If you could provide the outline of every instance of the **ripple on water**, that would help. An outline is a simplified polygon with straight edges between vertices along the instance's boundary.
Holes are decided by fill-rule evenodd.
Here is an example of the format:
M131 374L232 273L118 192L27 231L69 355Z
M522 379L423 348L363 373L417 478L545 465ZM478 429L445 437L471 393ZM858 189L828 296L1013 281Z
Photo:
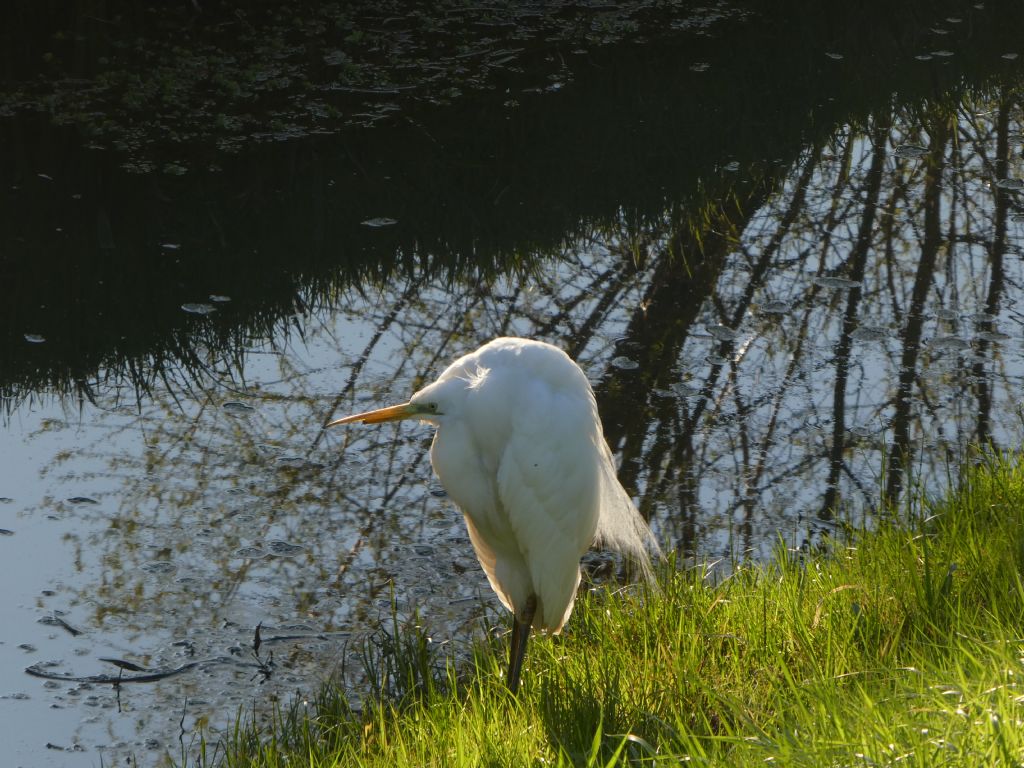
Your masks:
M928 341L928 345L933 349L947 351L960 351L970 348L970 343L966 340L957 336L947 335L945 336L937 336Z
M1024 180L1016 178L1007 178L996 181L995 186L1000 189L1012 191L1017 191L1024 190Z
M851 333L851 338L860 341L880 341L885 340L890 336L889 331L885 327L865 325L857 328Z
M181 309L187 313L201 315L207 315L216 311L216 307L214 305L207 303L186 303L181 305Z
M792 306L789 302L778 300L774 300L766 303L759 308L762 314L777 314L779 315L786 314L791 310Z
M282 540L272 540L267 543L267 548L272 555L282 557L295 556L305 551L305 547L301 545L295 544Z
M685 397L694 396L700 392L699 388L684 382L676 382L670 385L670 389L676 396Z
M222 409L230 413L242 414L251 412L255 410L254 406L248 404L240 401L229 401L222 404Z
M894 153L897 157L906 158L918 158L928 154L928 149L923 146L911 144L902 144L896 148Z
M986 341L998 343L1012 338L1010 335L999 331L985 331L977 334L977 338Z
M172 562L164 560L159 560L141 565L141 570L147 573L159 575L166 575L176 572L177 566Z
M992 323L998 320L997 316L987 312L978 312L967 316L967 319L977 323Z
M233 553L235 557L250 559L261 559L267 556L268 554L265 550L258 546L245 546L237 549Z
M812 282L820 287L836 290L849 290L860 286L860 282L845 278L832 276L819 276L812 279Z
M706 326L706 329L710 335L718 341L727 342L735 340L739 335L739 331L721 324Z

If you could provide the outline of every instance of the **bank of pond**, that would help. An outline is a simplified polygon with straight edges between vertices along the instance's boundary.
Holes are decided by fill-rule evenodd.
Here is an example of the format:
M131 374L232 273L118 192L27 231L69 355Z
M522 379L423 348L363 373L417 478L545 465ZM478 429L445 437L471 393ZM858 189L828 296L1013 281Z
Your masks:
M318 766L677 765L821 765L982 766L1020 764L1024 756L1024 469L1019 460L996 456L967 471L959 486L942 499L915 497L899 510L879 510L869 529L844 529L817 551L790 548L781 540L773 562L741 565L665 563L654 587L604 585L586 590L562 636L534 638L517 698L503 686L507 651L502 633L477 631L461 651L432 644L424 620L399 620L365 641L360 654L373 695L358 699L332 686L283 706L261 703L241 714L234 732L218 744L207 744L203 764L233 766Z

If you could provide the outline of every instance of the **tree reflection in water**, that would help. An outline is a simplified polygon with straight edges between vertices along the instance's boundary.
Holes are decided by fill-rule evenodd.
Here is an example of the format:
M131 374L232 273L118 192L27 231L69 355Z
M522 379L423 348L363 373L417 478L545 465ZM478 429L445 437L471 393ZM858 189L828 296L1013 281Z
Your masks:
M485 338L509 332L557 340L578 357L596 382L609 439L622 456L622 477L669 543L700 557L752 552L765 557L781 532L792 544L803 545L834 518L861 515L882 500L896 505L910 482L940 489L978 447L1018 445L1021 319L1016 296L1022 277L1017 254L1023 229L1020 194L1002 180L1022 177L1020 103L999 95L944 108L929 104L874 116L866 127L847 126L826 144L808 147L794 168L778 179L754 168L734 181L732 201L695 222L693 215L669 210L661 223L638 231L628 225L569 244L562 258L529 281L465 287L458 296L426 290L398 314L379 309L376 324L410 357L421 376ZM391 378L396 395L415 386L404 359ZM379 473L390 442L359 454Z
M909 107L839 131L825 144L809 147L785 175L757 168L735 173L730 201L702 213L667 211L660 222L638 228L624 214L618 230L591 232L526 276L451 285L410 278L371 297L345 293L336 312L319 311L305 318L302 332L252 351L233 385L257 411L233 413L222 402L239 397L212 379L189 395L202 404L194 411L180 399L164 399L161 414L144 414L146 477L125 509L152 509L156 520L210 503L209 493L232 491L263 511L242 517L260 530L247 534L219 509L215 530L200 526L211 558L275 534L302 543L315 570L304 581L306 605L337 569L337 551L371 550L380 580L359 578L356 584L377 583L402 560L401 547L433 538L433 526L462 538L455 515L429 493L432 481L421 447L430 430L354 431L324 440L314 431L328 416L364 403L390 402L411 392L457 355L498 334L533 336L558 342L578 358L595 383L609 441L622 457L621 475L667 543L695 556L767 555L779 535L800 546L836 517L858 516L882 499L896 503L909 483L921 481L938 489L976 447L1017 445L1021 360L1020 270L1021 195L997 182L1022 177L1020 104L997 94L950 107ZM238 370L234 361L209 360L209 370Z
M99 633L117 628L127 644L146 636L188 637L194 651L210 652L224 644L223 618L282 627L298 624L317 631L360 630L387 611L393 579L402 605L426 604L440 636L462 634L488 593L455 510L441 498L425 457L429 428L354 430L324 437L317 429L332 416L403 397L437 374L448 361L492 337L505 334L545 338L570 350L594 381L609 442L621 458L620 475L665 544L695 558L767 556L781 535L790 546L809 545L837 519L861 520L881 499L896 505L912 483L937 489L981 448L1020 445L1022 239L1024 212L1016 179L1023 179L1021 105L1015 93L976 94L957 104L902 107L838 131L827 141L807 147L794 165L722 169L731 191L700 210L674 208L640 227L623 211L618 226L590 231L526 274L481 281L411 277L337 296L337 303L289 320L271 341L257 341L240 357L210 351L203 378L168 382L150 398L124 409L117 389L92 388L97 404L111 411L89 445L58 456L46 471L56 487L69 487L87 471L107 490L95 510L83 504L73 514L97 522L70 536L83 580L70 607L87 608ZM323 663L313 648L290 659L296 668ZM56 495L42 505L50 515L71 514ZM174 664L175 646L154 661Z

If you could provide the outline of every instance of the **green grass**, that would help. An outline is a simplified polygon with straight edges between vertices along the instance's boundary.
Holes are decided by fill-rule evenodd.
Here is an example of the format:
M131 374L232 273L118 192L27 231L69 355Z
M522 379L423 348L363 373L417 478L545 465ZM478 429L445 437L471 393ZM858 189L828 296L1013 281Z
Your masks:
M969 475L962 489L940 502L917 501L915 518L855 535L812 555L780 551L772 564L747 566L716 582L713 570L664 568L657 592L595 591L581 598L563 637L533 639L518 700L503 688L504 641L479 641L469 668L456 671L432 654L419 629L396 626L396 637L368 649L367 662L385 696L351 709L338 691L323 690L312 718L297 708L281 714L271 733L242 723L226 745L226 766L338 766L673 765L900 766L988 766L1024 764L1024 469L1016 463L998 461Z

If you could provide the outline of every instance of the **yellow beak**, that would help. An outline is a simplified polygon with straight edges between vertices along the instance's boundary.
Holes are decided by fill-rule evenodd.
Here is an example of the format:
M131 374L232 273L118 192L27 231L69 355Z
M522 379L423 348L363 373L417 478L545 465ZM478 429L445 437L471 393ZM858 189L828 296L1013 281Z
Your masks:
M374 424L416 417L421 415L421 411L411 403L407 403L352 415L329 422L324 428L359 422L366 424Z

